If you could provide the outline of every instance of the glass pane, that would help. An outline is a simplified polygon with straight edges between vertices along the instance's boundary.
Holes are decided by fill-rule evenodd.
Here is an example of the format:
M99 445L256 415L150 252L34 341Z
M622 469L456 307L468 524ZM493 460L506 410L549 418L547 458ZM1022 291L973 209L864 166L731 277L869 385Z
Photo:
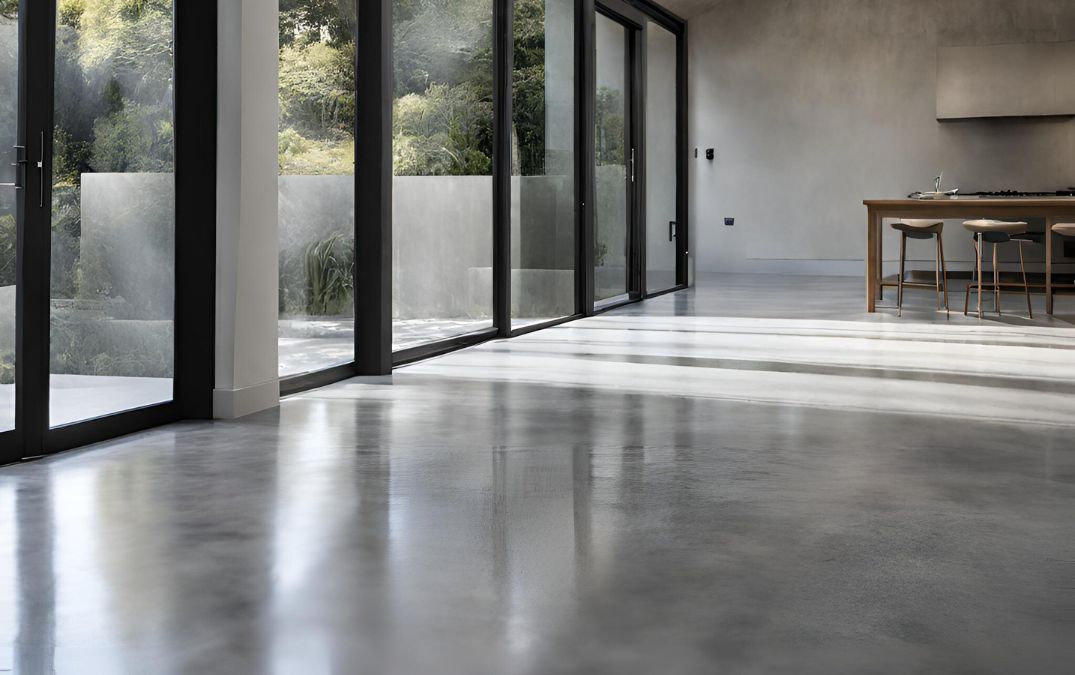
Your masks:
M16 280L17 226L16 191L12 186L0 187L0 432L15 428L15 396ZM18 64L19 54L18 3L0 4L0 182L10 184L16 181L16 172L12 164L17 158L14 147L17 143L19 96Z
M617 297L628 293L628 181L627 162L629 153L628 142L628 101L626 80L627 30L623 25L598 13L596 19L595 171L594 248L594 300L599 301Z
M393 350L405 349L492 326L492 229L493 223L492 136L492 0L395 0L393 6L395 83L393 121Z
M676 220L676 127L677 93L676 66L676 36L669 31L651 22L647 26L645 125L646 174L647 290L653 292L670 288L676 285L676 241L672 238L669 223Z
M515 328L574 314L575 300L574 117L574 0L515 0L514 19L511 246L512 276L512 324Z
M288 376L319 370L354 361L353 273L355 261L354 216L354 133L356 93L355 68L355 3L347 0L280 0L279 103L279 375Z
M58 3L53 156L50 353L50 423L55 426L173 399L174 229L172 0L78 2L65 0Z

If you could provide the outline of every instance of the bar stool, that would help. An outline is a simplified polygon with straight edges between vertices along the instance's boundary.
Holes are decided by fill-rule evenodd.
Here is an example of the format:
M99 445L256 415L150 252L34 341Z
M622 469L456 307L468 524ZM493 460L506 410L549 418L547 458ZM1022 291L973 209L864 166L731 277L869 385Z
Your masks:
M942 221L914 219L906 219L892 223L891 227L901 233L900 246L899 276L897 282L897 296L898 316L902 316L903 287L930 288L932 285L904 281L906 258L906 245L907 239L931 239L936 236L935 283L932 287L936 290L937 302L937 309L939 310L943 282L944 308L948 316L949 312L947 286L947 277L943 252Z
M994 296L994 304L997 314L1001 314L1001 289L1003 285L1000 282L997 249L998 244L1012 242L1019 244L1020 268L1023 280L1023 287L1030 318L1033 318L1031 301L1024 263L1023 244L1034 242L1029 239L1018 237L1027 233L1028 223L1020 221L1004 221L982 219L965 221L963 226L973 234L976 254L976 265L974 277L967 287L965 298L964 314L968 315L970 291L975 287L978 293L977 304L978 318L982 319L982 259L985 243L993 243L992 265L993 269L993 283L984 285L992 289Z
M1052 234L1069 239L1075 239L1075 223L1057 223L1052 226ZM1075 283L1061 284L1052 283L1051 285L1051 292L1054 296L1057 288L1070 289L1075 289ZM1051 264L1049 267L1047 274L1051 274Z

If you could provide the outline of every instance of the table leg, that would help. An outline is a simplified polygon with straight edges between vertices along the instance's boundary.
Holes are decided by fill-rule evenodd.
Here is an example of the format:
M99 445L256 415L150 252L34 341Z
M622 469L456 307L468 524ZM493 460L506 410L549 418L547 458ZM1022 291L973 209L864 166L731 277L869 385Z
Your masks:
M877 261L876 265L877 273L877 285L876 300L883 300L884 287L882 283L884 278L883 233L883 220L880 216L875 218L874 227L876 232L877 252Z
M1052 229L1056 219L1050 217L1046 217L1045 242L1045 292L1046 314L1053 315L1052 269L1052 263L1053 255L1052 251L1053 243L1053 233Z
M877 219L875 214L872 210L868 211L867 230L866 275L866 295L867 313L875 312L877 295L880 287L878 279L878 252L879 248L877 240L879 236L878 228L874 225Z

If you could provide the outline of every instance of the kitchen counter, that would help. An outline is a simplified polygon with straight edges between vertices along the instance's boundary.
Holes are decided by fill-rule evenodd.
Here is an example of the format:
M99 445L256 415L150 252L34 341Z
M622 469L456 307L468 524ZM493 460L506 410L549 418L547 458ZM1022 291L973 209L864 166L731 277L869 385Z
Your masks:
M884 218L949 219L967 220L985 218L1003 220L1018 220L1032 217L1045 218L1046 232L1050 234L1053 224L1060 222L1075 222L1075 197L1018 197L988 198L962 196L948 199L892 199L864 200L863 204L867 207L866 297L868 313L876 311L876 302L881 293L883 251L881 231ZM1053 310L1052 277L1052 253L1054 236L1045 236L1046 254L1046 311L1051 314Z

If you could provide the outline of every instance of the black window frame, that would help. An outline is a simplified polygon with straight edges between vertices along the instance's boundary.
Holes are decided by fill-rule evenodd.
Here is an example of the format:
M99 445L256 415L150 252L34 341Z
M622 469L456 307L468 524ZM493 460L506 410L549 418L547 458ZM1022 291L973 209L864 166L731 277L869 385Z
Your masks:
M511 325L510 195L511 179L510 151L513 20L513 0L493 0L494 46L494 208L493 237L494 319L492 328L400 351L392 352L392 0L356 0L355 243L355 362L280 379L282 397L352 377L389 375L395 367L493 339L518 336L607 311L619 305L595 307L593 300L593 63L595 0L575 0L575 221L576 225L575 308L573 315L513 329ZM217 0L174 0L176 259L174 400L52 429L48 427L49 274L47 265L26 266L24 251L48 251L51 222L48 209L27 209L19 220L18 321L17 341L23 361L17 371L17 430L0 434L0 463L49 454L184 419L212 419L215 376L216 258ZM22 114L42 128L24 128L28 155L51 154L51 133L45 133L44 147L34 146L33 134L52 129L56 0L22 0ZM687 155L687 33L685 21L649 0L608 0L601 5L616 4L671 31L677 38L677 286L651 294L646 292L644 258L635 258L638 293L628 303L686 288L688 282ZM27 172L26 194L42 189L50 204L51 175Z
M575 216L576 226L575 311L571 315L536 324L511 328L510 190L511 184L510 132L512 119L513 34L513 0L493 0L494 100L493 195L493 327L393 352L392 347L392 185L391 146L393 89L392 50L392 0L357 0L356 56L357 106L355 137L356 188L355 343L353 363L281 379L281 395L288 395L357 376L387 376L397 367L497 338L510 338L608 311L617 307L686 288L688 281L687 156L686 21L649 0L608 0L599 4L604 11L624 16L643 30L648 19L674 33L677 41L677 261L676 286L649 294L646 289L644 249L644 220L640 212L635 214L633 231L631 296L624 302L596 307L593 298L593 109L594 65L592 61L595 0L575 0ZM642 87L635 85L635 120L641 122ZM635 59L633 76L636 83L643 79L643 59ZM644 148L644 129L636 121L636 145ZM632 209L641 209L642 199L634 199Z
M173 0L173 88L175 211L174 360L172 400L51 428L48 421L49 397L52 148L55 96L56 0L20 0L20 144L26 147L27 157L43 157L42 171L25 171L25 186L19 198L16 348L19 362L16 374L16 430L0 435L0 464L51 454L184 419L211 419L215 374L217 46L217 0ZM40 205L26 195L40 195Z

